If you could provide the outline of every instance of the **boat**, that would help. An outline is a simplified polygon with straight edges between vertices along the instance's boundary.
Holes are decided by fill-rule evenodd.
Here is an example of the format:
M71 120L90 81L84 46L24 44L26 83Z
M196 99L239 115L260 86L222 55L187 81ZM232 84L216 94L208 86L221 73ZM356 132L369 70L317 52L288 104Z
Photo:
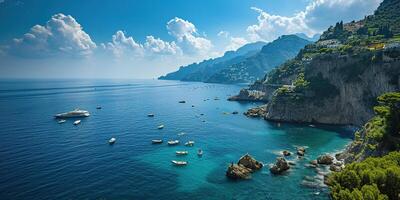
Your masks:
M237 111L233 111L232 114L236 115L236 114L240 113Z
M146 116L150 117L152 117L156 116L152 113L151 113Z
M76 122L75 120L73 124L76 125L77 125L81 123L81 120L76 120Z
M114 138L112 138L109 140L109 144L112 145L116 142L116 139Z
M180 103L186 103L186 101L182 100L180 101L178 102Z
M184 132L180 132L182 133L178 133L178 136L182 136L187 134Z
M309 127L315 128L315 125L311 124L310 123Z
M96 109L102 109L102 107L101 106L97 106Z
M61 120L59 120L58 123L59 124L65 123L67 121L63 119Z
M187 155L188 153L188 151L176 151L176 155Z
M164 125L160 125L156 128L161 129L165 128L164 127Z
M174 165L179 166L185 166L189 163L186 161L179 161L173 160L171 161Z
M57 114L56 113L55 118L74 118L89 117L90 115L90 113L89 112L85 110L75 109L75 110L63 113Z
M152 139L152 144L159 144L163 143L163 140L157 139L153 140Z
M193 141L189 141L185 143L185 146L193 146L195 142Z
M175 145L179 144L179 140L170 140L169 142L168 140L168 145Z
M200 149L198 149L197 155L200 157L203 155L203 151Z

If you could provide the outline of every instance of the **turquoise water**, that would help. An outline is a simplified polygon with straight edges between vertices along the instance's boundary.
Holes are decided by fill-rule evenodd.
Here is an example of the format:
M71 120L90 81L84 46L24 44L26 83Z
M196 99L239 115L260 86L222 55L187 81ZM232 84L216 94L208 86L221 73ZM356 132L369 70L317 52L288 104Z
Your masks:
M322 177L317 175L316 170L305 167L306 163L323 153L331 153L341 150L350 140L348 131L342 128L328 126L312 128L308 126L283 124L279 127L275 124L259 119L248 118L241 114L235 115L224 113L236 111L242 113L257 104L225 101L228 95L236 94L244 86L147 80L136 81L122 80L5 80L0 83L0 108L2 114L0 118L0 199L253 199L329 199L326 187L320 187L320 182L313 183L306 180ZM306 158L298 161L295 157L289 158L297 163L285 176L274 176L269 173L268 166L253 174L252 180L240 181L230 181L225 176L225 170L230 162L237 161L240 156L247 153L266 164L273 163L279 151L286 149L294 152L296 146L308 146ZM92 115L82 120L80 125L74 127L72 119L61 125L52 118L54 114L71 110L76 107L89 110ZM194 148L181 145L170 147L165 144L151 145L151 139L179 139L182 143L192 139L196 142ZM188 167L178 167L170 164L173 159L189 161ZM188 150L190 155L178 157L174 154L176 150ZM108 145L108 141L112 136L118 140L113 146ZM198 148L203 149L204 155L200 158L195 154ZM159 124L164 124L165 128L161 130L156 129ZM148 118L147 113L155 113L155 118ZM179 100L185 100L186 104L178 104ZM102 106L102 110L95 110L98 105ZM186 132L182 137L177 135L182 132ZM213 100L217 96L221 100Z

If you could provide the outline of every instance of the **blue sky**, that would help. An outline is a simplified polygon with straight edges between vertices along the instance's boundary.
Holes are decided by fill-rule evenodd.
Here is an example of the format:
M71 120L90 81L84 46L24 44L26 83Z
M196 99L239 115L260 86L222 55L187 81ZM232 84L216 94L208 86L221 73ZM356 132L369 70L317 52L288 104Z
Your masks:
M360 19L364 16L372 13L382 0L197 0L173 0L169 1L157 0L105 0L101 1L89 0L84 1L70 0L39 0L35 1L13 0L0 0L0 61L0 78L152 78L174 70L183 65L220 55L227 50L234 50L247 43L258 41L271 41L283 34L304 33L311 36L322 31L335 22L342 20L347 21Z

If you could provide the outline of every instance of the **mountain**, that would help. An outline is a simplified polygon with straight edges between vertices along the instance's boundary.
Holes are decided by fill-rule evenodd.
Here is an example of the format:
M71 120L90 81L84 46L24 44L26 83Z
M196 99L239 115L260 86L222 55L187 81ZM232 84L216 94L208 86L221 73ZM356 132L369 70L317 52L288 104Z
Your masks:
M285 35L280 37L274 41L264 46L259 53L242 61L243 62L236 63L221 70L212 75L206 82L221 83L244 83L253 82L258 79L261 79L265 73L269 71L275 67L296 56L299 50L311 42L294 35Z
M228 51L221 57L213 59L205 60L199 63L195 63L185 66L181 66L178 71L170 73L164 76L159 77L159 79L168 80L196 81L203 81L207 80L209 76L210 76L217 71L225 67L234 63L240 62L246 58L254 55L261 50L261 48L267 43L263 42L256 42L254 43L246 44L240 48L235 51Z
M373 107L378 105L377 97L388 92L400 91L400 0L384 0L374 14L359 21L355 21L345 24L339 22L325 31L317 42L306 46L295 58L286 62L277 68L266 74L263 80L257 81L247 89L243 89L239 95L231 98L233 100L251 100L268 102L263 115L266 120L305 123L312 123L354 125L361 127L374 117L375 113Z
M308 37L306 34L302 33L296 33L298 34L294 34L297 36L303 39L304 39L314 42L318 41L321 35L322 34L316 34L311 37Z
M209 60L199 63L195 63L181 68L177 71L169 74L158 79L171 80L192 81L196 81L218 83L245 83L252 82L258 79L262 78L262 74L264 74L273 68L281 64L285 61L294 57L300 49L311 42L293 35L286 36L283 36L270 43L266 44L261 42L246 45L233 52L226 52L224 56L213 60Z

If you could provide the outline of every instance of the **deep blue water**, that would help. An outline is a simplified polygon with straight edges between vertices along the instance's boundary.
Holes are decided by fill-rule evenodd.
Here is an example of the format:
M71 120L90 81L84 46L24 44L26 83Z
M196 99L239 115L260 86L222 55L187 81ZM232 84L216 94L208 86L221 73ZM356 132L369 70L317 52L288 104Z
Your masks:
M305 125L275 124L259 119L248 118L241 114L235 115L223 113L237 111L241 113L256 105L225 101L227 96L238 92L242 86L150 80L57 80L2 80L0 86L0 199L168 199L328 199L326 187L304 187L304 179L319 178L315 170L303 166L321 153L333 153L342 149L350 140L348 131L342 128L325 126L314 128ZM267 164L274 162L278 152L287 149L294 152L296 146L308 146L306 158L302 160L290 158L298 164L284 176L275 176L270 174L268 166L253 174L252 180L242 181L230 181L225 176L226 168L231 161L237 161L240 156L248 152L257 159ZM88 110L93 114L77 126L72 125L73 119L59 125L53 117L54 114L71 110L77 107ZM190 139L196 142L195 147L156 145L151 144L151 139L178 139L184 142ZM190 163L185 167L175 167L169 162L173 159L186 160ZM175 150L189 150L189 156L176 158ZM117 140L116 145L110 146L107 141L114 136ZM198 148L203 149L204 155L200 158L195 154ZM165 124L164 130L156 130L159 124ZM155 118L148 118L147 113L155 113ZM178 104L179 100L186 100L187 104ZM182 137L177 135L181 132L188 133ZM102 106L102 110L95 110L98 105ZM217 96L221 100L213 100Z

